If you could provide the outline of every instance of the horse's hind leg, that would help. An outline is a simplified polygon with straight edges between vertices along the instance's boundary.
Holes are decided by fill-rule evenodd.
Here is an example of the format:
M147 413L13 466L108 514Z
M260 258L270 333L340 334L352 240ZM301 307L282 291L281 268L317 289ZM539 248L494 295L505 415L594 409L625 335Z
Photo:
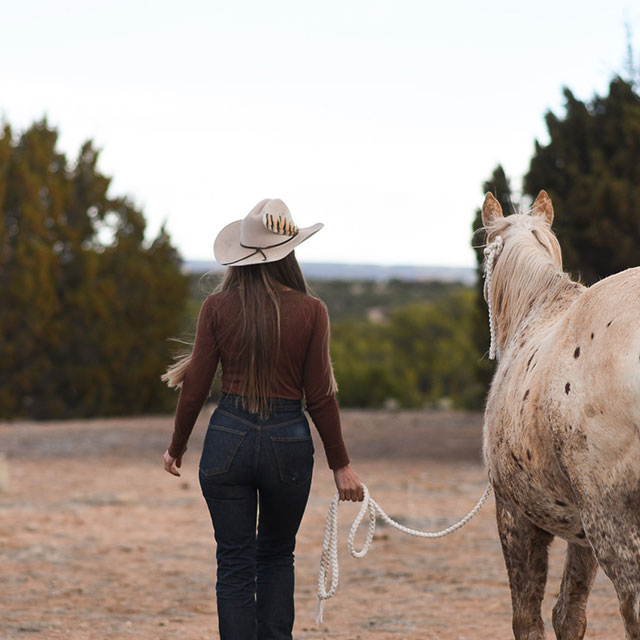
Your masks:
M583 547L569 543L559 597L553 610L553 627L558 640L582 640L586 630L586 610L587 600L593 584L598 566L594 553L590 547Z
M585 531L600 565L613 584L618 598L621 615L623 619L627 640L640 640L640 514L636 508L629 509L613 499L606 502L607 506L601 508L599 513L583 513L583 520ZM617 514L613 520L611 514ZM632 504L637 505L639 501Z
M547 576L548 556L548 546L554 536L535 525L507 502L503 500L496 494L496 510L498 527L511 590L513 614L513 630L516 640L545 640L546 636L541 615L541 608Z

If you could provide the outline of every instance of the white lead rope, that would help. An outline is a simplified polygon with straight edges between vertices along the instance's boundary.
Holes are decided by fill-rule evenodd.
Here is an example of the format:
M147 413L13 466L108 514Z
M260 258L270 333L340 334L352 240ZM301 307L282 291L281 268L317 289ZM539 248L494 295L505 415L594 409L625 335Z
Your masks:
M351 555L356 558L361 558L366 555L374 536L377 515L389 525L407 534L424 538L437 538L445 536L464 526L480 509L491 493L491 485L488 484L483 494L475 506L469 513L456 523L440 531L434 532L421 531L404 526L390 518L370 496L368 489L363 483L364 498L361 508L354 521L349 533L347 543L348 549ZM326 521L325 532L322 549L318 582L318 601L316 610L315 623L320 624L323 620L324 602L335 594L338 587L339 572L337 539L339 495L337 491L330 503ZM355 547L355 536L361 522L368 511L369 525L364 544L359 552ZM327 577L331 566L331 585L327 591Z
M501 236L496 236L493 242L484 249L485 260L484 269L485 284L484 282L484 293L488 308L490 335L490 342L489 359L494 360L496 356L497 342L496 336L495 321L492 304L492 289L493 269L495 261L500 254L503 248L503 240Z

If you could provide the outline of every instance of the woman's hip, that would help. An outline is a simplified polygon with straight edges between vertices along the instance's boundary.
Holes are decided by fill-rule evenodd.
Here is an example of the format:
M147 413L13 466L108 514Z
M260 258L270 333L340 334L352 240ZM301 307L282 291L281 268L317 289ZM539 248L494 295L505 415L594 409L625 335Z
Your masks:
M265 420L244 410L234 397L224 396L211 417L205 438L199 468L200 477L205 480L231 482L254 481L258 475L269 474L276 475L286 484L303 484L311 479L314 449L309 423L298 401L289 400L279 401L279 410L274 412Z

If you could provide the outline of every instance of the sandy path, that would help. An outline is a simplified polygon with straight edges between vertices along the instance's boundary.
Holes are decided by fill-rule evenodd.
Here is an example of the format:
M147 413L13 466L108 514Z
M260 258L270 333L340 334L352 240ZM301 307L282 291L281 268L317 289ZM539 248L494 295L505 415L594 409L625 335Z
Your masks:
M163 472L159 461L171 428L170 417L61 423L0 425L0 448L8 457L9 484L0 494L0 640L43 638L77 640L122 638L191 640L217 638L214 586L214 544L209 518L197 484L197 454L208 417L203 415L196 429L180 480ZM358 561L346 553L346 535L358 508L350 504L340 506L340 585L337 595L327 603L324 624L313 625L319 556L327 507L333 492L332 478L319 452L310 503L298 537L295 639L450 640L511 639L509 591L494 521L492 498L467 528L439 541L420 540L380 526L369 556ZM354 465L378 502L392 516L413 527L438 529L458 519L475 504L485 485L485 475L479 461L480 423L479 415L442 412L351 412L344 412L344 426ZM600 571L589 605L589 626L586 637L606 640L624 637L612 585ZM550 616L563 564L564 542L552 544L550 576L543 612L551 639Z

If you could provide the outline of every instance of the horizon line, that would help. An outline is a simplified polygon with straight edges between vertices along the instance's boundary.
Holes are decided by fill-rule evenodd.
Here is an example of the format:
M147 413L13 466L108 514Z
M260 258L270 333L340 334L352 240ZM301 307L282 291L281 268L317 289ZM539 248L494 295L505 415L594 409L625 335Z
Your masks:
M468 269L475 270L477 266L460 264L456 265L450 265L431 263L422 263L418 264L406 263L390 263L368 262L364 261L360 262L336 261L299 260L301 265L320 265L366 267L391 268L424 268L447 269L466 270ZM222 265L212 258L182 258L183 264L194 263L204 263L213 265L216 268L224 268L224 265Z

